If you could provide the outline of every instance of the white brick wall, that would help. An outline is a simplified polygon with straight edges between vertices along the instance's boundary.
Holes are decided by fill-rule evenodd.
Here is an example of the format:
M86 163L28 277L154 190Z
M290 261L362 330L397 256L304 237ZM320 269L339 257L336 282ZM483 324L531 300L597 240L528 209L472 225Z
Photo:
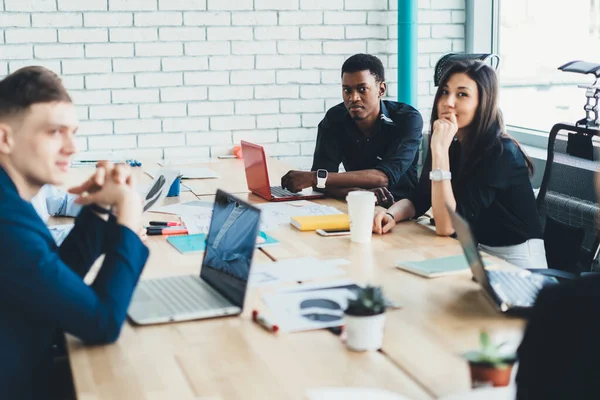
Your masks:
M72 93L81 121L79 147L92 158L108 152L117 157L210 157L229 152L232 145L244 139L264 144L269 155L284 157L301 167L310 167L317 125L329 107L341 102L340 66L347 57L357 52L368 52L380 57L386 68L389 95L392 99L397 93L397 0L12 0L0 0L0 76L26 65L43 65L62 75L66 86ZM418 106L427 124L435 91L432 82L435 63L444 53L464 50L464 0L424 0L419 2Z

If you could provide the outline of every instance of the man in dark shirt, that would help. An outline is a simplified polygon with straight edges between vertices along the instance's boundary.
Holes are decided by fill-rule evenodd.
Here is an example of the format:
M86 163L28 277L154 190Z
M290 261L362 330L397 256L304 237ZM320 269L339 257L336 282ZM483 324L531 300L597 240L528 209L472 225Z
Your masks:
M375 191L379 205L390 206L396 200L407 197L417 182L418 151L421 141L423 124L421 115L417 110L406 104L382 100L386 87L383 65L377 57L365 54L356 54L345 61L341 70L343 97L344 102L331 108L319 125L313 164L311 171L289 171L281 180L281 186L295 192L311 186L324 191L327 195L338 198L344 198L349 191L365 189ZM341 162L346 172L338 173Z

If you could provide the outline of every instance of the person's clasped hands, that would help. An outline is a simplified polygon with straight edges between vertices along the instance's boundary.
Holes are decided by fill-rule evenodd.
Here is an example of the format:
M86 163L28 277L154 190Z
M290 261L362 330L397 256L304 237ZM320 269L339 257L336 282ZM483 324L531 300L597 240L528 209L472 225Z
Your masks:
M134 178L131 173L131 168L125 164L114 164L107 161L100 161L93 175L80 185L70 188L68 192L80 196L74 201L78 204L85 205L90 205L94 204L106 209L113 208L117 217L117 222L137 232L140 224L140 218L142 211L142 202L140 197L134 188Z

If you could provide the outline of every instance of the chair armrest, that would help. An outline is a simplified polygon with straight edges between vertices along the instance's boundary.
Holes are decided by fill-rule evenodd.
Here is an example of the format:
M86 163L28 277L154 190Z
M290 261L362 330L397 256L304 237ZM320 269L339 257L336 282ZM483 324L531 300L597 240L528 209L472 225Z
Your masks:
M530 272L551 277L553 277L564 280L574 280L579 278L577 275L572 273L555 269L545 268L538 269L528 269Z
M583 272L579 275L583 278L586 277L589 277L600 276L600 272Z

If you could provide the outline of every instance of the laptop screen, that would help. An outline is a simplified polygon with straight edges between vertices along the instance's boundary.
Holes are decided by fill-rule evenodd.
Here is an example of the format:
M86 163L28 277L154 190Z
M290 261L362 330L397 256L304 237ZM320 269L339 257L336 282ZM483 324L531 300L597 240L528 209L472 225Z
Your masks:
M477 244L473 237L468 223L454 211L448 208L452 223L466 258L475 280L483 286L488 292L492 293L493 291L490 284L479 252L477 248Z
M270 183L264 150L262 146L247 142L242 140L241 145L245 168L247 183L249 190L260 195L262 197L269 200L271 197Z
M260 209L240 200L233 196L218 189L215 199L210 227L207 235L206 244L200 277L208 283L221 294L237 306L243 307L253 255L259 230L260 218Z

